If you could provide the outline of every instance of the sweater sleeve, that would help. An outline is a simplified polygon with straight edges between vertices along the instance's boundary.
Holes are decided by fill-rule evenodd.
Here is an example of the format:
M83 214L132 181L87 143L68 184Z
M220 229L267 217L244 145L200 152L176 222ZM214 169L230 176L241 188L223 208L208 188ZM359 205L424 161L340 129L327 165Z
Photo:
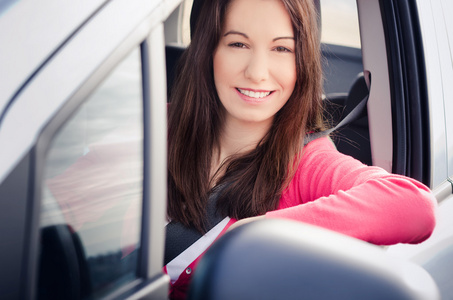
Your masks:
M338 152L329 138L321 138L310 143L305 147L301 162L296 173L289 186L282 194L278 210L266 213L266 217L273 218L284 218L296 220L323 227L332 230L379 245L388 245L398 243L419 243L429 237L435 225L435 213L436 201L433 195L427 187L417 181L407 177L391 174L380 168L367 166L351 157Z

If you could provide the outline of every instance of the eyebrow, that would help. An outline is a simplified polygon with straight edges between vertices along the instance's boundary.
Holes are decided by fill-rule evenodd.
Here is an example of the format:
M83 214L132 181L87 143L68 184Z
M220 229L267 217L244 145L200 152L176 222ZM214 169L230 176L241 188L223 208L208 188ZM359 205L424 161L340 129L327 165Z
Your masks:
M293 37L287 36L289 37L278 37L273 39L274 42L278 40L284 39L288 39L295 40L295 38Z
M233 34L240 35L248 39L250 38L244 33L232 30L227 32L222 36L226 37L225 36ZM295 40L295 38L291 36L284 36L280 37L277 37L273 39L274 42L278 40L284 39L288 39Z
M248 39L249 37L244 33L243 33L236 31L228 31L228 32L224 34L224 37L228 35L234 34L243 36L244 37Z

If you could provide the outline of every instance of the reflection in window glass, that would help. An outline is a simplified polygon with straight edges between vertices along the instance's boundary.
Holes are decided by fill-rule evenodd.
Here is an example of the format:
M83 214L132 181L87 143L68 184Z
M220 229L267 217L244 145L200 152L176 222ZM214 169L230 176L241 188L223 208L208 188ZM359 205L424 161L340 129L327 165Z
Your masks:
M359 29L358 14L356 0L321 0L322 34L321 41L324 43L360 48L361 46Z
M143 169L143 134L140 53L137 49L118 65L108 77L63 126L51 141L44 173L41 218L41 242L38 296L43 299L97 299L135 279L140 241Z

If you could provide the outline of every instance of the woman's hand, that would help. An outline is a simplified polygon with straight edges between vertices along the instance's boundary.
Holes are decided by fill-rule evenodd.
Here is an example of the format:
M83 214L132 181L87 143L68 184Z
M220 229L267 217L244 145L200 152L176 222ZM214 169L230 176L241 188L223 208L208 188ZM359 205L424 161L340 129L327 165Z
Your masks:
M265 218L265 216L263 214L262 216L258 216L246 218L240 220L236 222L229 227L227 231L229 231L235 228L244 224L246 224L255 221L260 220Z

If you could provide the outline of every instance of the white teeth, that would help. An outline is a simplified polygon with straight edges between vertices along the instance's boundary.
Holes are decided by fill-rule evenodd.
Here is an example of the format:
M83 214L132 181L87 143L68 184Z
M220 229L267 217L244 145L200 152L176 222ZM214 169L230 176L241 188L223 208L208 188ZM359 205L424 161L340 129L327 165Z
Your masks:
M249 97L258 99L263 98L269 95L272 92L256 92L247 90L243 90L238 88L238 91L243 94Z

